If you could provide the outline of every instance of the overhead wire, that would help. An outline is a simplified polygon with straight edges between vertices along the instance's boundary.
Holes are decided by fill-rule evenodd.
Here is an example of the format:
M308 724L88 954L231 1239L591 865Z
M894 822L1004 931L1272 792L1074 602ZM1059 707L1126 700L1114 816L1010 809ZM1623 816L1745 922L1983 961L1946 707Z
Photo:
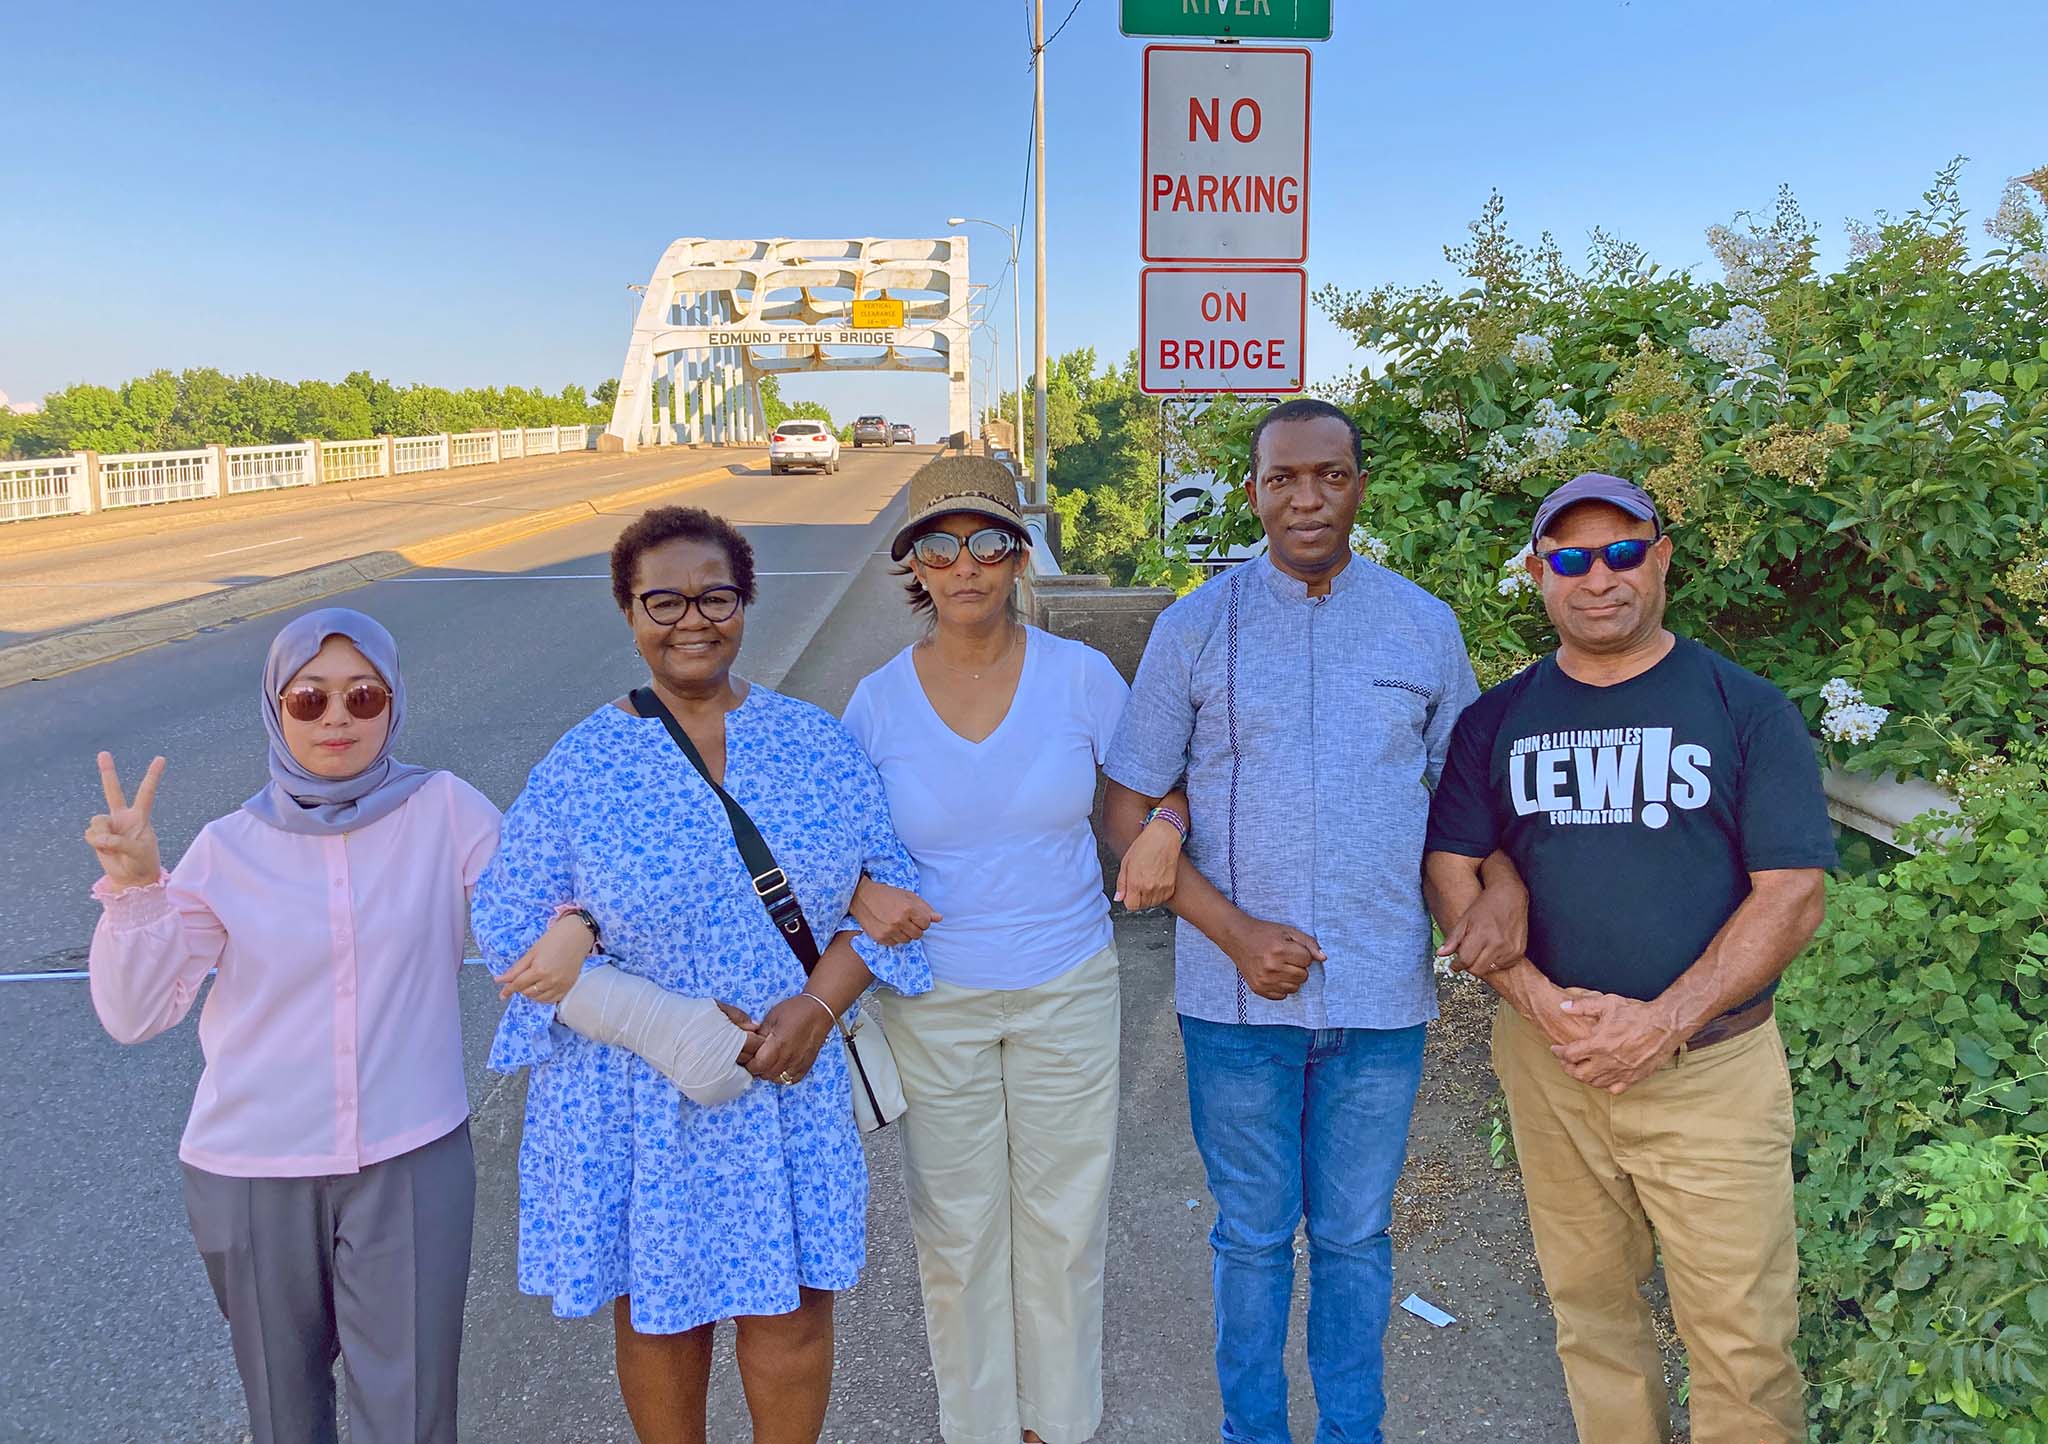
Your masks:
M1046 40L1042 49L1051 45L1072 19L1085 0L1075 0L1074 4L1065 17Z

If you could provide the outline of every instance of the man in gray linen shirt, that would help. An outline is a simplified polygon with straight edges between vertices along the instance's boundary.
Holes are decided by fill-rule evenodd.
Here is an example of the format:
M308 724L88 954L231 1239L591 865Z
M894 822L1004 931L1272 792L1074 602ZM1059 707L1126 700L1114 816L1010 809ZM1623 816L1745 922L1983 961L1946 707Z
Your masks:
M1283 1361L1293 1281L1293 1236L1306 1218L1311 1272L1307 1357L1320 1411L1317 1444L1378 1444L1384 1405L1380 1348L1391 1308L1391 1208L1421 1068L1424 1023L1437 1014L1421 868L1429 801L1459 712L1477 696L1477 685L1451 608L1414 584L1349 549L1363 484L1359 431L1343 411L1305 398L1275 407L1255 429L1248 491L1268 537L1268 555L1233 568L1169 607L1157 621L1107 760L1107 833L1120 850L1138 833L1147 810L1184 778L1193 816L1176 892L1176 996L1187 1066L1193 1130L1219 1214L1212 1238L1217 1361L1226 1444L1284 1444L1289 1438Z

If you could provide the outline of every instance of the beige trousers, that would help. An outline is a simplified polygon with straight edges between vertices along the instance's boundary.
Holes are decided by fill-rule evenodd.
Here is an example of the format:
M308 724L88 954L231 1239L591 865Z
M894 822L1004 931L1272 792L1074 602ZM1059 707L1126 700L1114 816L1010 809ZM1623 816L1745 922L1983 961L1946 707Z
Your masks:
M941 982L927 995L887 998L883 1019L909 1106L902 1122L906 1179L941 1415L939 1428L947 1444L1014 1444L1028 1428L1052 1444L1082 1444L1100 1424L1103 1269L1118 1104L1120 995L1117 957L1113 946L1045 985L1014 991L966 989Z
M1784 1049L1775 1021L1683 1057L1618 1096L1580 1084L1564 1072L1542 1032L1503 1003L1495 1022L1492 1057L1509 1105L1539 1265L1556 1314L1557 1347L1581 1444L1661 1444L1670 1437L1668 1401L1649 1307L1640 1293L1660 1248L1676 1325L1687 1348L1693 1444L1799 1444L1806 1439L1803 1384L1791 1351L1797 1327L1797 1271L1791 1166L1792 1101Z

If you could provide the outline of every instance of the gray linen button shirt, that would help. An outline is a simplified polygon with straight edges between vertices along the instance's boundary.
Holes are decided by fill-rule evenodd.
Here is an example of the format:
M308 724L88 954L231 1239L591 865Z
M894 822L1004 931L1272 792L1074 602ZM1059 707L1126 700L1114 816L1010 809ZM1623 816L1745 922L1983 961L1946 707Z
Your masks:
M1447 605L1405 578L1355 554L1319 598L1263 557L1236 566L1170 606L1156 622L1104 769L1109 777L1144 796L1162 796L1185 778L1192 814L1187 856L1215 886L1251 916L1300 928L1314 937L1327 955L1296 994L1276 1003L1251 992L1223 951L1185 920L1176 934L1176 1005L1181 1014L1208 1021L1322 1028L1404 1029L1436 1017L1430 926L1420 888L1429 792L1442 770L1454 722L1479 691L1454 615Z

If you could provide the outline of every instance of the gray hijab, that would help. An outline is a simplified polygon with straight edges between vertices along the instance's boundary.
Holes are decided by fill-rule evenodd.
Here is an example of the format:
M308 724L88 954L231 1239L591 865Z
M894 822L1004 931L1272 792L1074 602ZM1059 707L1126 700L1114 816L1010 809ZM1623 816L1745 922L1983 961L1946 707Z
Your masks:
M390 756L405 717L406 694L395 641L383 626L365 614L346 608L325 608L302 615L286 625L271 643L264 670L261 705L269 746L269 784L243 804L246 810L282 831L311 835L335 835L361 828L394 811L434 774L431 770L397 761ZM281 729L279 696L291 679L334 635L348 639L360 650L391 690L390 722L382 748L363 771L349 778L322 778L308 771L292 756Z

